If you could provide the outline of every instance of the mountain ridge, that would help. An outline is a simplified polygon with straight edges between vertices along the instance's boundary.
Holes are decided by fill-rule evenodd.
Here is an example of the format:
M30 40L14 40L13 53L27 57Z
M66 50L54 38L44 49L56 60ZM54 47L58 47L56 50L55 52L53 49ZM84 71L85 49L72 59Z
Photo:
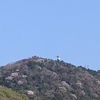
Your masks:
M92 69L87 69L81 66L76 66L69 63L67 63L63 61L59 61L45 58L35 56L31 57L33 58L23 59L11 64L8 64L5 66L0 67L0 85L3 85L16 91L20 93L24 93L24 94L28 95L29 99L32 100L73 100L86 100L84 99L93 100L100 100L100 71L90 70Z

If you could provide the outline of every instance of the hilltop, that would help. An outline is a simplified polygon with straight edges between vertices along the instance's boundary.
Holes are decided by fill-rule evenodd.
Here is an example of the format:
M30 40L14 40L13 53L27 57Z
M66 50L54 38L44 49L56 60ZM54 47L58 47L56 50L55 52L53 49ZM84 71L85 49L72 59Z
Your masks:
M100 71L96 71L89 69L87 69L81 66L76 66L69 63L63 62L65 61L60 61L49 59L48 59L35 56L34 57L27 59L23 59L11 64L8 64L5 66L0 67L0 85L7 86L5 87L11 88L15 91L16 91L23 94L23 93L27 95L28 96L30 100L100 100Z

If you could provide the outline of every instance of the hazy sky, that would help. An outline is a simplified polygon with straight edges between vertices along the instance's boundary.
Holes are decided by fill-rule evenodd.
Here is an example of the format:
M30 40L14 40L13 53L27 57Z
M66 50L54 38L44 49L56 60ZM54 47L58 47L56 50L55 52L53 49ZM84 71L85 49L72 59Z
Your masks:
M55 59L57 55L60 55L61 59L65 61L66 62L71 63L77 66L81 65L83 66L87 65L91 69L100 70L100 0L0 0L0 66L5 65L8 63L17 61L18 60L31 57L35 55L46 58Z

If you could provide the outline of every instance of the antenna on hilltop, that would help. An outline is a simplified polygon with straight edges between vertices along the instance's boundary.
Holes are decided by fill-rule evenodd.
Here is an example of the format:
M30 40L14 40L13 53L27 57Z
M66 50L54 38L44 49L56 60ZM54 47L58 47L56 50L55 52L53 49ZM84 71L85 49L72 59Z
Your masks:
M57 61L60 61L60 55L57 56Z

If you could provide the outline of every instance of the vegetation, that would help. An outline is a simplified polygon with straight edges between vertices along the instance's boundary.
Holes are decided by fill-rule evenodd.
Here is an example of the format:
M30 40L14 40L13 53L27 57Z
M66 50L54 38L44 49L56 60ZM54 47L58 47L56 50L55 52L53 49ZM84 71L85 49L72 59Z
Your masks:
M18 94L18 93L13 91L10 89L8 89L5 87L0 86L0 100L28 100L28 98L23 94Z
M35 56L36 57L28 58L30 59L25 59L15 62L16 63L5 65L7 66L0 67L0 85L2 85L12 89L15 91L21 94L25 94L28 96L29 100L100 100L100 71L96 71L89 69L83 68L85 67L79 66L77 67L69 63L65 63L64 61L56 61L49 59L40 58ZM27 99L26 95L24 99L22 97L23 97L22 95L18 96L20 94L17 94L17 97L21 97L22 98L20 99L7 99L8 100L27 100ZM12 97L13 95L13 93L10 94L10 91L7 95L7 93L3 93L7 96L1 95L7 98L9 98L9 93ZM3 100L7 100L5 99L3 99ZM0 90L2 90L1 88ZM1 98L0 100L2 100Z

